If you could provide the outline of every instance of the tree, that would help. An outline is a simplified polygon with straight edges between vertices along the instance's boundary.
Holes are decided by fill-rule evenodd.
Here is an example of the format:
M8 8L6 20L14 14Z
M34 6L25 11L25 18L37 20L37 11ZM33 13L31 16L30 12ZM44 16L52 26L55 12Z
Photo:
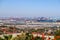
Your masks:
M55 32L55 36L56 40L60 40L60 38L56 38L59 37L60 37L60 30L58 30Z
M4 39L0 37L0 40L4 40Z
M12 35L7 35L9 36L5 35L3 36L4 38L4 40L11 40L12 39Z
M12 35L3 35L3 39L1 36L0 39L1 40L11 40L12 39Z
M55 32L55 36L60 36L60 30L58 30Z
M26 36L25 33L20 33L22 34L18 35L14 38L12 39L15 40L25 40Z
M42 40L42 38L41 37L37 37L33 40Z
M32 40L32 36L33 38L32 34L28 33L26 33L26 39L24 40Z

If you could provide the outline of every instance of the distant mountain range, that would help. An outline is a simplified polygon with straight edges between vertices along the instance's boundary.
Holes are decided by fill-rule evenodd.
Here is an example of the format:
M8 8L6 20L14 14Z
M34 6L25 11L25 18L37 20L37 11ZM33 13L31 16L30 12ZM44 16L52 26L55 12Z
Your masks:
M0 20L4 21L8 20L9 21L32 21L43 22L60 22L60 20L58 19L54 19L43 17L31 18L27 18L29 17L25 18L27 17L23 18L25 17L21 18L0 18Z

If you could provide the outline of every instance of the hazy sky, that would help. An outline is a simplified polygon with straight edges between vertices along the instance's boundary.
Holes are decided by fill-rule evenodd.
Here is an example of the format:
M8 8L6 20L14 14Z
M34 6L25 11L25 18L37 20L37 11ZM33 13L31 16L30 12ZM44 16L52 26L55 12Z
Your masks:
M16 17L14 16L19 17L60 17L60 0L0 0L0 17Z

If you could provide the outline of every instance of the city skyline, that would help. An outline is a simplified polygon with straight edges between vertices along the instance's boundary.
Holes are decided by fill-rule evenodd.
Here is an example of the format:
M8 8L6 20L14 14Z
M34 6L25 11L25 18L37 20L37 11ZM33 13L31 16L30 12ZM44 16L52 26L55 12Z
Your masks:
M48 17L59 18L60 16L60 0L0 0L0 17Z

